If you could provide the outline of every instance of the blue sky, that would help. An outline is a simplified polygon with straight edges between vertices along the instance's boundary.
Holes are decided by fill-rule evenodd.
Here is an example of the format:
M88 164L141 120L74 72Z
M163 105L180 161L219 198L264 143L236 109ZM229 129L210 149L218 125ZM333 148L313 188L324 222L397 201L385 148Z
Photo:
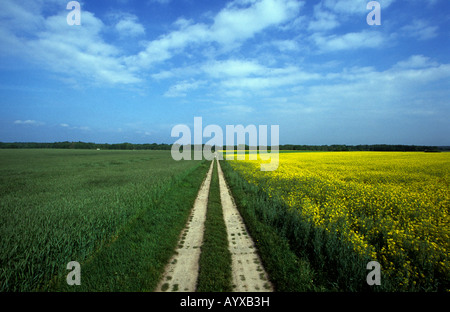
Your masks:
M81 0L81 26L69 26L66 19L69 12L66 0L2 0L0 15L0 142L24 142L83 141L101 143L174 143L170 130L176 125L185 124L193 128L194 117L202 117L203 125L268 125L280 125L280 144L379 144L450 145L450 39L450 2L446 0L381 0L381 25L367 25L367 0L332 0L310 1L282 0L245 0L225 1L201 0Z

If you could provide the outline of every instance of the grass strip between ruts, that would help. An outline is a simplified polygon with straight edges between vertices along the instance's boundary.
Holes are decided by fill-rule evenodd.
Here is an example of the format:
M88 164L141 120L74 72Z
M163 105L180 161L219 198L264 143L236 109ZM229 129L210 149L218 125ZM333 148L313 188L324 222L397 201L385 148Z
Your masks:
M214 164L208 200L208 205L205 224L203 243L201 249L201 253L199 263L199 274L198 278L197 291L202 292L223 292L232 290L231 265L232 267L231 255L228 248L228 242L226 226L224 220L220 194L219 181L218 177L217 164Z

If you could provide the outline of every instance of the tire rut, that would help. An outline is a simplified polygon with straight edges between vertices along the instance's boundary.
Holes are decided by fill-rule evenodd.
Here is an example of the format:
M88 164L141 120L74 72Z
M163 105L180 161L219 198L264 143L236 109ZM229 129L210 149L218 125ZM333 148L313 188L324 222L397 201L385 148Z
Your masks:
M261 262L254 243L247 231L244 222L237 209L230 191L226 183L219 161L215 158L211 163L208 173L199 191L186 227L182 232L175 254L170 260L156 289L157 292L195 292L199 268L199 260L203 237L212 171L216 161L219 179L220 195L228 239L228 246L232 259L232 275L233 291L240 292L266 292L273 291L273 287L269 280Z
M268 276L262 264L254 243L247 230L240 214L236 207L233 198L224 178L219 161L217 161L217 165L219 176L220 193L224 217L228 236L229 248L232 258L232 274L234 291L241 292L266 292L273 291L273 287L268 278Z
M186 227L182 232L175 254L171 259L165 270L163 277L155 291L177 291L194 292L196 288L198 274L200 251L203 240L204 226L208 201L209 191L213 166L212 161L210 168L197 196Z

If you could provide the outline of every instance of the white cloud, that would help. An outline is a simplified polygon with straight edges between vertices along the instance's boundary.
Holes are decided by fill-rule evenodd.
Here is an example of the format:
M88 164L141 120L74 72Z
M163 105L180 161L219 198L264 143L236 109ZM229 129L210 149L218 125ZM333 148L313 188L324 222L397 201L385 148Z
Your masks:
M367 6L368 0L323 0L322 3L324 7L336 13L347 15L359 14L361 15L368 14ZM385 9L389 7L395 0L378 0L381 6L381 8Z
M340 25L337 15L327 10L324 10L321 3L314 7L313 19L309 22L308 30L313 31L324 31L333 29Z
M205 84L205 82L203 81L190 81L186 80L178 83L170 87L168 91L164 94L164 96L169 97L184 97L186 96L188 91L196 90L197 89L201 86Z
M390 80L395 80L397 79L401 82L406 82L410 85L414 84L414 86L421 87L421 84L429 83L435 81L443 79L450 79L450 64L438 64L430 62L426 64L418 62L414 58L410 59L404 62L405 65L409 63L409 67L399 68L394 66L390 71L386 72L386 78ZM402 62L397 63L401 64Z
M413 56L405 60L400 61L387 70L379 71L372 67L354 67L323 76L318 83L303 88L297 94L289 92L288 100L274 107L273 114L280 110L280 114L294 116L307 114L326 115L330 118L345 118L349 116L365 118L381 118L386 117L390 119L400 117L405 114L415 114L430 115L445 111L446 104L445 93L449 96L446 90L443 94L427 91L430 85L436 82L450 79L450 64L438 64L423 56Z
M47 18L45 22L45 30L38 33L38 39L29 40L26 44L29 48L30 53L29 57L42 64L55 72L75 74L81 79L85 81L97 83L97 82L113 84L131 84L140 82L140 79L131 71L124 64L119 50L114 46L104 42L100 35L105 25L90 12L84 11L82 21L82 27L68 26L62 15L54 16Z
M41 126L46 124L43 122L38 121L34 120L17 120L13 122L15 123L14 124L20 125L24 125Z
M133 84L140 82L140 78L125 65L121 51L113 45L106 43L102 37L102 33L105 29L103 22L90 12L85 10L82 13L82 26L67 26L65 8L58 10L58 14L45 17L42 12L44 7L43 1L36 1L26 5L20 2L19 3L6 0L1 12L0 17L2 24L0 28L0 42L1 50L6 53L18 55L49 70L76 78L77 84L84 83ZM49 8L57 9L56 3L60 3L55 0L44 3ZM10 52L5 52L3 47L7 47Z
M299 51L300 49L300 47L297 41L293 40L276 40L271 43L278 49L278 50L282 52Z
M152 74L151 77L156 80L161 80L171 78L175 76L173 72L169 71L164 71L154 74Z
M325 115L328 119L359 117L365 120L372 118L390 118L399 117L406 114L425 115L429 116L445 112L442 95L427 91L434 82L443 81L450 79L450 64L440 64L423 55L413 55L394 64L390 68L381 71L371 66L363 67L359 66L330 70L330 68L307 71L295 66L277 67L267 67L252 61L241 61L235 60L216 63L219 69L229 64L257 65L253 71L233 72L226 74L220 70L214 78L218 80L215 87L227 102L231 99L234 103L220 106L221 110L227 112L234 111L245 114L253 113L257 106L277 118L287 120L291 118L318 118ZM257 96L257 102L252 102L253 95Z
M203 70L209 75L216 78L231 77L235 77L248 76L258 74L264 74L265 68L259 64L253 61L246 61L234 59L230 59L231 60L209 62L203 65Z
M261 92L268 94L275 92L280 92L280 88L300 84L309 81L317 80L321 78L321 75L317 73L306 72L295 66L278 67L266 67L252 63L248 63L254 65L254 71L240 72L239 74L231 75L224 75L222 80L220 81L220 85L227 90L227 95L242 95L249 91L254 92Z
M72 130L76 130L89 131L91 130L90 127L86 126L70 126L69 124L65 123L60 123L59 126L66 129Z
M431 62L429 57L426 57L422 55L414 55L409 58L409 59L403 61L397 62L396 67L401 69L412 68L419 68L434 67L438 65L439 64L435 62Z
M321 74L304 72L297 70L291 73L281 74L275 74L267 76L255 77L248 77L231 79L223 80L222 85L227 88L247 90L271 92L279 92L279 88L287 86L291 86L296 84L300 84L307 81L316 80L320 78Z
M310 37L315 44L320 50L325 51L338 51L355 49L364 48L376 48L382 46L386 42L386 38L381 32L375 31L368 31L364 30L360 32L355 32L347 33L343 35L324 35L320 33L315 33L312 35Z
M42 4L38 1L27 2L24 6L22 1L10 0L2 0L2 8L0 11L0 19L2 22L2 27L4 27L12 30L13 29L17 31L30 31L34 30L39 29L45 19L40 15L41 9Z
M135 68L149 67L153 64L163 62L173 57L176 52L180 52L189 45L196 43L198 43L210 41L210 35L205 24L196 24L190 25L183 25L181 29L162 36L158 39L147 43L145 50L141 51L136 55L130 56L126 58L126 62L130 67Z
M147 3L152 3L167 4L169 3L173 0L148 0Z
M116 24L115 28L119 33L121 37L134 37L138 36L143 35L145 34L145 30L142 24L138 23L138 18L134 15L127 15Z
M251 6L243 8L238 5L238 2L234 2L217 14L214 20L214 24L210 27L216 41L223 44L230 44L253 37L257 33L268 27L281 24L297 16L301 5L299 2L290 0L285 1L275 0L264 0L260 1L253 1Z
M437 32L438 28L437 26L430 26L427 21L421 20L413 20L412 23L401 28L402 33L406 36L409 37L416 38L419 40L426 40L434 38L437 36Z
M363 16L368 14L367 6L368 0L323 0L314 6L313 18L309 21L308 28L309 31L329 31L341 25L345 19L346 20L355 15ZM389 7L395 0L378 0L383 10Z
M226 49L235 47L265 29L272 26L280 25L296 17L301 7L301 3L293 0L261 0L257 1L235 1L230 3L213 18L213 23L209 25L202 23L193 23L192 21L184 19L178 19L174 24L178 29L162 36L157 39L147 43L145 50L133 56L127 57L127 63L131 66L138 68L151 66L157 63L166 61L190 46L207 45L213 43L217 43Z

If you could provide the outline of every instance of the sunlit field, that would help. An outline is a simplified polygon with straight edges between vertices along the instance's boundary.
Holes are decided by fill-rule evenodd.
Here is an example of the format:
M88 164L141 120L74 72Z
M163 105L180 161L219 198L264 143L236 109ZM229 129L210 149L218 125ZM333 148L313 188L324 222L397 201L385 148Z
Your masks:
M257 186L271 197L281 199L291 211L297 212L314 229L319 229L326 233L321 244L308 242L308 231L302 233L305 248L312 246L313 261L324 255L322 261L340 265L346 256L338 250L333 242L342 243L363 259L378 261L381 265L383 283L389 283L389 290L447 290L449 286L450 264L450 223L449 212L450 153L356 152L289 153L280 153L278 170L265 172L260 170L261 160L228 160L234 170L241 174L245 180ZM341 264L341 275L351 275L351 264ZM321 240L315 235L314 240Z
M179 234L184 225L208 166L200 161L173 161L169 151L122 151L21 149L17 150L0 150L0 291L134 291L151 290L155 287L161 273L177 242ZM78 261L82 267L82 286L71 287L66 284L67 264L71 261Z

